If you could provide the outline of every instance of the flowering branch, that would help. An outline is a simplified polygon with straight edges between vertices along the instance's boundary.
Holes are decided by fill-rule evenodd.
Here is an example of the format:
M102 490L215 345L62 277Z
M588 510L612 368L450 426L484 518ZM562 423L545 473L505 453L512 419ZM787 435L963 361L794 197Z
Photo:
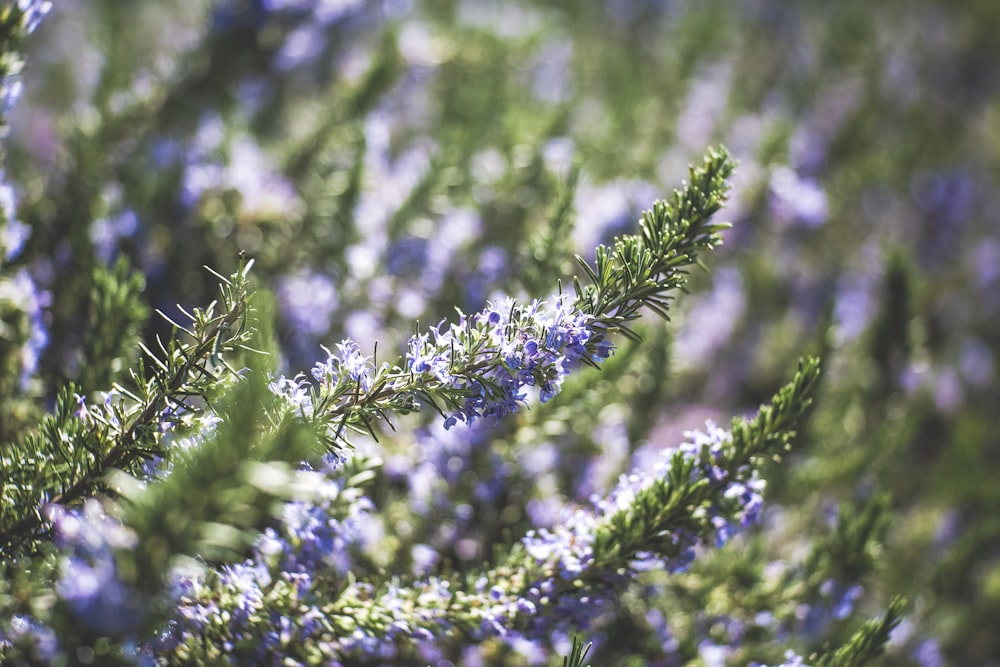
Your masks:
M670 202L659 202L643 214L639 234L617 238L612 249L599 245L594 268L581 261L593 284L583 288L576 280L577 299L562 294L524 306L509 298L488 304L481 312L468 316L460 311L457 323L442 323L410 338L405 359L379 366L363 355L357 343L346 340L311 370L316 387L304 376L277 379L272 387L295 405L301 414L326 426L329 447L335 452L347 445L347 430L373 434L373 425L393 414L417 410L422 402L436 408L444 417L448 427L460 422L471 424L481 417L499 418L518 410L528 399L528 388L535 388L543 403L559 393L564 376L583 363L595 365L614 351L607 334L619 331L633 339L638 337L626 324L636 319L643 305L666 318L674 290L685 284L688 267L698 262L699 253L720 244L723 224L709 224L710 217L721 207L727 187L725 180L733 171L733 161L723 149L708 152L701 167L691 169L690 183L672 195Z
M227 653L218 646L231 646L229 655L262 659L274 649L300 657L292 646L310 647L314 660L342 660L348 657L390 658L458 637L499 637L505 641L546 636L556 629L586 629L606 601L615 597L640 571L652 568L680 571L690 565L696 549L717 547L760 517L762 484L754 470L764 459L788 448L820 372L816 359L804 361L794 379L750 420L735 419L731 433L713 427L708 434L693 433L691 442L664 452L662 463L651 472L637 471L623 477L617 488L589 509L579 508L553 530L530 531L501 563L489 570L461 578L433 576L407 584L396 578L384 581L362 579L359 559L372 506L358 502L360 489L371 477L358 473L370 468L356 457L343 468L334 467L322 503L289 505L281 529L268 531L255 545L253 559L201 581L188 581L180 608L159 648L175 659L216 659ZM233 604L241 610L237 622L212 621ZM289 619L282 630L274 630L275 618Z

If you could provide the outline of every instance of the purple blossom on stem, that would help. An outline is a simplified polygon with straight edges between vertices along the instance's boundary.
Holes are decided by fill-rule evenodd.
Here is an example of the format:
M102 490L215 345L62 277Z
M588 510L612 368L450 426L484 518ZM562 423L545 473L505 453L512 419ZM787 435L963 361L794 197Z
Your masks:
M311 373L317 382L330 386L336 385L343 378L348 378L358 384L365 391L371 388L375 367L373 361L361 353L358 345L354 340L346 339L336 345L337 349L336 353L324 348L328 353L327 359L314 365Z
M592 317L577 310L567 295L559 295L547 301L535 301L525 308L508 298L489 303L483 310L469 317L462 314L458 322L445 329L443 323L432 329L433 340L425 334L419 334L409 339L406 366L413 373L459 390L465 395L464 402L446 418L446 429L461 421L470 425L483 416L500 418L518 410L526 402L529 387L536 387L540 400L545 403L559 393L564 378L584 360L597 362L611 355L613 347L603 339L588 347L596 332L589 326ZM480 373L470 374L470 366L483 369Z
M419 399L438 406L438 401L445 403L445 429L461 422L471 425L485 416L496 420L519 410L533 392L544 402L558 394L565 377L584 363L595 365L613 353L613 345L591 326L594 317L580 310L572 299L563 294L523 306L508 298L488 303L485 309L468 317L460 311L458 321L449 325L442 321L428 333L415 334L408 342L405 357L394 365L382 364L377 366L373 358L362 354L358 343L347 338L336 346L337 352L327 350L327 359L314 365L311 374L317 385L309 389L302 378L279 377L269 385L297 413L326 421L332 443L344 437L344 427L368 431L372 420L394 410L411 411L417 408Z
M525 598L537 608L539 615L530 622L530 634L546 634L555 624L586 628L615 590L629 582L634 573L653 568L679 573L689 567L699 548L711 546L720 547L735 535L760 519L764 481L758 478L756 471L745 465L731 472L725 465L726 450L731 441L731 434L709 422L707 432L687 432L688 441L679 447L666 449L659 460L651 468L641 468L621 477L617 486L604 498L595 499L591 510L577 508L551 529L530 530L521 543L534 566L543 576L528 586ZM685 526L675 527L667 538L668 549L660 553L619 543L620 551L612 558L596 552L598 534L625 516L638 525L651 521L642 514L653 510L640 498L653 484L667 480L680 461L691 463L690 482L706 480L717 489L712 501L694 510L695 516L711 528L715 538L709 542L704 534Z

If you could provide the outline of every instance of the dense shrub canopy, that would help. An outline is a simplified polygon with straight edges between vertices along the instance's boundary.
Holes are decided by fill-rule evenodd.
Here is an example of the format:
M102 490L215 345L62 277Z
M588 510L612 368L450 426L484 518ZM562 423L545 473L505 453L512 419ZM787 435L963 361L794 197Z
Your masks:
M591 665L784 664L987 665L1000 654L1000 546L996 358L1000 344L1000 240L997 229L999 7L989 2L740 2L627 0L208 0L150 3L16 0L0 5L0 656L2 664L410 664L510 665L584 663L574 639L590 642Z

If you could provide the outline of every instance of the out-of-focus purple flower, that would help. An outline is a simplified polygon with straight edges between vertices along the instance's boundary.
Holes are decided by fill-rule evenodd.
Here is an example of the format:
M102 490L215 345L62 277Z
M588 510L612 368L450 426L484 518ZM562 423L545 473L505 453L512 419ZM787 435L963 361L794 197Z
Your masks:
M949 509L942 513L937 523L931 548L935 554L940 555L950 548L955 541L962 535L964 527L964 523L959 512L954 509Z
M242 196L242 210L260 216L270 216L283 218L296 216L302 207L294 185L275 169L258 144L247 137L242 137L232 145L230 161L223 176L223 186L239 191Z
M465 303L476 306L480 305L486 298L489 291L504 274L507 268L508 262L506 252L498 246L488 246L482 250L472 272L464 282L465 286Z
M347 14L363 6L365 0L263 0L262 4L264 9L271 11L310 12L317 21L325 24L335 22Z
M478 214L470 209L452 209L439 222L428 244L425 266L420 277L421 287L429 294L437 293L454 264L455 255L460 249L480 235L482 231L482 223Z
M959 368L965 381L974 386L983 388L991 384L994 376L994 356L989 346L977 339L971 339L964 342L960 353Z
M590 499L597 493L609 487L622 472L622 464L627 461L631 444L628 436L627 419L618 409L609 408L602 411L599 422L594 427L592 439L594 444L600 451L600 455L592 457L585 463L574 493L575 498L579 500Z
M20 385L22 389L26 390L37 369L42 351L48 343L49 339L48 329L45 321L46 309L51 304L51 294L47 291L39 290L27 270L21 269L10 279L0 279L0 302L8 302L18 311L24 313L28 320L28 336L21 348L21 364Z
M247 135L240 135L225 143L226 131L220 117L208 114L202 121L191 146L182 184L182 201L187 206L193 206L205 197L228 191L239 192L241 199L241 215L256 218L293 218L301 213L302 202L295 188L276 168L257 142Z
M845 120L864 97L864 85L858 76L839 81L830 81L813 100L812 108L798 118L789 145L792 166L798 174L820 174L826 165L829 145L841 128Z
M6 116L16 104L22 93L23 89L23 84L20 74L9 74L0 81L0 116Z
M703 147L710 144L717 125L726 109L732 79L733 69L731 65L716 65L703 70L700 75L692 80L687 92L687 98L676 122L676 135L679 144L693 151L701 151Z
M52 2L49 0L18 0L18 7L24 13L23 24L26 33L33 33L41 21L49 12L52 8Z
M961 405L965 396L964 387L956 371L950 367L943 367L936 374L934 388L934 397L937 408L944 413L954 413Z
M429 140L414 143L408 150L394 157L390 147L393 129L399 120L386 111L378 110L367 115L365 122L366 152L364 162L366 169L365 187L355 210L355 220L358 228L366 233L366 244L379 251L386 247L385 226L392 215L400 209L408 196L426 175L430 168L431 157L436 151L436 145Z
M803 658L789 649L784 655L785 661L772 667L808 667ZM749 667L769 667L756 662L752 662Z
M447 53L442 44L431 33L423 22L417 21L408 21L403 24L399 37L399 51L407 63L416 71L423 73L431 71L447 57ZM412 0L402 0L404 4ZM387 12L394 9L386 7Z
M58 506L51 506L47 512L55 532L57 544L71 552L62 559L60 577L56 589L59 596L75 613L78 622L98 632L119 635L137 629L146 612L144 599L135 589L120 580L115 559L115 551L135 547L136 536L116 518L106 514L97 500L91 499L84 503L82 511L68 510Z
M855 340L867 327L876 307L873 280L865 274L852 273L841 277L838 284L834 314L834 319L837 325L837 339L840 344Z
M3 256L3 261L9 261L13 259L19 254L30 235L31 231L30 227L16 219L17 200L14 188L4 180L4 172L0 169L0 252Z
M10 620L7 631L0 629L0 649L16 646L26 648L29 656L43 664L48 664L59 655L59 641L57 635L51 628L28 616L20 615L13 615Z
M275 56L274 61L275 66L278 70L287 72L298 68L315 60L323 51L327 43L327 39L322 25L312 22L306 22L296 27L286 36L282 45Z
M987 238L981 240L975 249L970 264L976 271L975 280L979 288L985 288L993 285L1000 277L1000 243L992 239Z
M419 274L427 264L428 250L428 239L412 236L407 236L394 241L387 252L386 261L386 269L389 274L395 276L410 276Z
M960 247L963 231L979 203L981 187L974 171L960 168L943 171L918 171L911 177L910 190L911 196L930 224L921 225L920 258L924 266L942 266L952 261L955 253Z
M601 518L592 513L579 509L564 517L564 521L549 529L531 530L522 541L529 556L539 563L543 563L552 568L553 576L568 581L575 579L583 572L593 558L593 540ZM539 603L547 604L553 601L545 594L545 587L552 583L542 581L536 591Z
M534 59L530 67L531 89L536 98L547 104L560 104L566 102L572 97L573 87L571 66L573 58L573 42L566 40L547 41Z
M657 638L660 644L660 648L667 653L673 653L678 650L680 643L669 627L667 618L663 612L656 608L652 607L646 611L644 619Z
M121 239L131 237L137 230L139 226L138 219L134 211L126 210L115 216L95 219L90 228L90 238L97 254L105 263L111 263L119 247Z
M334 315L339 307L339 295L334 281L327 275L308 269L303 269L295 273L278 278L276 293L281 314L293 331L308 337L323 335L330 329Z
M838 620L842 620L848 617L853 613L856 602L860 599L864 592L863 587L859 584L854 584L849 586L834 586L833 594L835 598L831 613L834 618Z
M715 272L712 291L697 301L687 314L685 327L681 330L673 347L674 364L683 369L697 369L707 367L715 357L719 349L726 344L744 314L746 307L741 276L737 270L729 268L721 268Z
M506 3L502 5L486 0L465 0L459 4L457 18L460 23L494 33L501 37L511 39L521 39L539 30L543 23L543 15L539 9L521 4Z
M929 638L920 642L914 650L912 654L914 659L920 667L943 667L946 663L942 654L939 641L935 638Z
M698 647L698 654L705 667L725 667L727 659L733 652L733 648L729 646L719 645L709 640L704 640Z
M815 179L803 177L788 166L776 166L771 169L770 188L770 210L777 222L785 224L801 224L807 227L816 227L822 225L827 219L829 214L826 193Z
M417 544L412 547L411 552L411 557L413 562L412 571L414 575L419 577L426 576L440 560L441 556L437 550L426 544Z
M574 143L572 138L568 137L555 137L546 141L543 147L542 156L547 168L551 171L563 177L567 175L571 166L574 153Z
M853 614L857 601L863 596L864 590L860 584L842 582L835 579L827 579L820 585L817 598L809 602L802 602L795 608L795 618L800 623L795 633L800 636L818 637L827 631L832 622L846 619Z
M637 225L640 214L649 201L659 198L660 192L652 183L640 180L622 180L598 185L583 181L577 188L574 202L577 218L573 231L574 244L580 253L592 258L595 246L611 241L615 235L629 232Z
M279 566L283 572L314 573L327 572L343 577L347 576L353 564L353 553L372 541L373 534L369 529L376 520L370 515L374 507L368 498L361 496L342 510L332 503L344 486L341 481L329 480L318 502L297 501L286 504L282 516L281 532L278 538L284 543L283 554Z
M21 78L24 62L16 53L4 54L7 59L5 63L8 74L0 80L0 116L6 116L18 100L23 89L23 83ZM22 26L25 34L29 34L34 31L45 16L52 9L52 3L48 0L18 0L17 4L22 14ZM0 127L4 119L0 118Z

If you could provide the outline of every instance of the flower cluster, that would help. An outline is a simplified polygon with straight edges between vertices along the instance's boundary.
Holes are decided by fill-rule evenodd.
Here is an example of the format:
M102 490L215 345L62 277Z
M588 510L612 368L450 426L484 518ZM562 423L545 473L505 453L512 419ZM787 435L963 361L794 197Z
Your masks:
M551 632L552 621L586 627L600 610L602 601L638 572L654 569L675 573L687 571L700 547L719 547L760 519L764 482L748 464L731 471L726 466L727 449L731 442L731 434L709 422L706 432L690 431L685 434L688 440L679 447L665 449L653 465L635 469L622 477L608 496L593 498L593 510L573 509L553 528L530 531L522 541L526 551L545 576L530 585L527 598L539 607L552 609L551 616L533 624L535 633ZM649 521L650 505L640 497L654 485L669 479L670 471L682 462L691 462L690 483L706 480L717 489L712 501L694 510L706 531L699 531L690 527L676 527L668 538L671 554L641 549L632 550L626 543L612 561L595 551L597 533L622 520ZM567 589L580 586L584 581L594 587L588 595L577 597L566 595Z
M398 364L376 364L374 358L363 354L358 342L346 338L311 368L311 379L303 374L290 379L283 375L272 381L269 388L299 414L327 423L333 442L344 437L344 426L371 431L373 421L389 410L412 411L421 400L437 407L445 416L444 425L446 429L460 422L471 425L481 418L496 420L519 410L533 392L544 403L558 394L566 376L585 363L595 365L613 354L614 346L590 325L594 317L581 311L573 300L562 294L547 300L534 300L528 307L517 304L511 297L489 303L483 310L468 317L460 311L457 323L442 323L410 338L404 360Z
M330 629L329 615L323 609L323 590L347 587L357 560L381 537L371 501L339 474L343 461L328 456L319 471L306 466L299 475L315 486L309 502L295 500L284 505L278 524L265 530L253 545L251 557L244 562L225 566L219 570L183 575L177 582L178 601L176 611L159 636L154 648L157 654L181 657L199 648L210 654L239 656L251 653L258 659L267 655L276 658L290 641L317 640Z
M4 53L4 62L0 62L0 73L6 73L0 80L0 116L5 116L18 100L23 89L22 76L24 60L13 55ZM17 0L16 5L21 14L20 20L22 34L26 35L32 33L52 7L52 2L48 0Z
M135 547L137 537L115 517L107 515L97 500L89 498L82 511L68 510L59 506L52 506L49 511L49 518L53 525L57 544L68 550L61 563L61 577L57 587L60 598L67 602L81 626L106 634L126 634L137 629L144 615L144 600L138 591L123 582L115 562L115 551Z
M408 584L398 577L381 584L356 579L357 573L365 571L385 538L373 504L360 487L371 475L359 474L360 461L327 457L318 472L306 466L300 474L317 484L311 502L287 502L276 523L256 540L249 560L213 571L175 572L176 611L144 653L167 660L230 659L265 664L304 652L332 662L360 658L395 658L413 651L425 661L441 655L441 642L459 631L481 640L497 638L515 650L525 649L529 640L568 628L588 628L610 598L638 571L656 566L679 572L687 567L700 536L679 531L677 541L685 543L681 555L667 562L645 553L624 554L622 562L595 561L595 535L618 511L650 512L637 498L644 488L667 473L669 462L676 458L698 461L698 477L710 477L725 488L717 497L733 499L733 506L714 508L715 515L742 527L759 516L759 486L745 492L745 469L731 475L719 466L730 434L709 424L708 433L692 432L684 445L663 451L663 464L626 475L607 497L594 497L591 509L577 508L557 527L530 532L522 541L526 557L482 574L468 586L443 576L418 577ZM113 551L131 548L135 535L90 500L82 513L53 508L50 513L61 545L67 551L57 592L83 623L98 623L105 632L129 631L145 613L139 597L120 581ZM357 350L342 348L345 359ZM40 646L46 635L34 632Z
M444 328L443 323L431 329L431 335L419 334L410 338L406 358L407 368L417 377L452 387L465 397L461 405L445 418L445 428L461 422L471 425L480 417L500 418L517 411L527 400L528 388L535 387L542 403L558 394L566 375L585 361L595 363L611 355L614 346L596 334L589 324L591 317L577 309L574 302L565 295L561 294L546 301L537 300L525 308L509 298L489 303L486 308L470 317L461 314L459 321ZM484 371L473 375L469 371L479 368Z
M29 270L22 268L15 273L0 276L0 327L5 343L0 348L6 348L8 344L19 351L18 369L19 389L25 392L37 369L41 353L49 341L48 329L44 320L44 311L51 303L51 294L36 284L36 279ZM7 115L22 94L23 88L22 76L25 64L22 55L12 48L22 38L33 32L52 6L49 0L20 0L0 10L0 29L5 43L0 51L0 140L7 134ZM0 267L4 267L19 256L31 232L31 227L17 218L18 195L14 186L7 182L7 176L0 164ZM0 146L0 162L3 162L4 149ZM13 374L14 368L4 368L4 372Z
M156 346L147 335L141 369L127 353L83 347L78 366L114 368L56 389L25 359L38 393L60 391L56 418L32 430L33 412L8 437L0 418L4 489L39 489L0 530L28 554L0 561L22 578L13 585L0 578L0 598L20 604L0 618L0 662L120 661L142 664L541 664L580 630L600 646L620 622L643 618L662 664L734 662L759 640L757 659L782 655L774 643L818 644L826 627L852 615L863 590L851 578L810 586L810 604L770 614L777 595L676 616L655 606L670 598L691 602L704 558L760 519L764 484L755 467L790 439L808 393L775 397L783 416L761 419L751 449L744 423L687 434L688 441L635 468L604 494L654 423L667 374L642 369L630 345L616 352L608 337L646 338L645 307L665 317L690 268L722 239L710 219L722 204L733 165L724 151L713 153L674 196L641 216L639 230L589 252L611 232L632 232L636 203L663 192L658 181L617 181L608 186L549 182L554 172L574 174L568 153L594 145L574 129L578 92L591 88L571 31L552 38L542 6L499 11L485 0L457 2L448 26L410 2L262 0L205 7L212 20L194 68L178 70L178 93L118 75L114 54L93 101L92 127L66 143L69 184L88 172L88 187L70 197L74 210L95 211L89 233L50 249L66 217L56 177L52 203L24 202L24 224L3 226L0 254L21 261L57 298L19 305L35 325L78 316L60 284L83 284L68 259L122 257L160 284L142 297L154 307L175 294L189 246L214 264L235 242L257 257L285 320L279 366L265 367L251 349L273 349L265 322L242 315L248 295L227 299L226 314L195 310L194 324ZM528 145L550 130L509 123L476 93L430 98L480 67L475 61L517 63L538 107L565 106L568 121L544 150ZM771 169L770 206L795 232L818 233L835 208L817 174L799 166ZM681 339L680 351L718 351L749 313L740 300L745 280L734 272L720 282L693 341ZM676 129L683 145L701 144L722 120L719 101L735 70L722 66L692 90ZM392 364L365 354L377 333L380 352L398 321L425 317L447 303L462 303L458 317L386 346L403 352ZM350 429L377 436L375 423L431 406L443 419L353 450L340 447ZM495 294L541 294L567 273L574 201L587 286L543 300L520 302ZM638 24L660 12L649 3L617 1L602 8L613 24ZM460 129L468 144L429 134L437 127L463 127L462 115L502 127L509 138ZM320 339L347 337L304 374L273 378L283 367L308 368ZM91 317L115 325L120 313L95 289ZM548 235L529 211L542 201L559 201ZM51 326L53 357L75 355L77 341ZM17 0L29 32L50 3ZM151 168L132 180L130 152L143 153L152 137ZM601 383L569 377L584 365L605 367ZM166 212L205 234L183 235L157 217ZM647 156L658 172L669 172L680 153ZM93 499L111 488L122 500L120 514ZM144 175L170 172L169 191L143 184ZM54 499L80 508L50 507L43 527L30 514ZM478 42L473 60L455 35L472 29ZM13 189L0 190L4 218L14 221ZM530 42L528 58L489 37ZM535 400L545 403L523 419L500 421ZM54 576L21 573L48 558ZM20 82L7 78L0 99L15 99ZM104 405L89 405L86 397L110 385ZM246 68L234 44L256 45ZM285 103L303 89L316 97L299 106ZM105 293L122 300L126 289L113 280ZM228 334L256 330L264 345ZM164 240L183 236L194 243L167 248ZM657 599L630 604L637 588ZM57 552L36 548L51 532ZM141 337L121 331L122 351ZM665 365L666 344L647 366ZM595 98L591 113L615 112ZM383 41L362 44L370 27ZM371 451L390 460L382 473ZM112 151L94 142L116 136ZM804 665L789 651L784 666ZM319 444L333 454L319 464ZM174 136L196 132L188 145Z
M48 664L59 655L59 639L54 630L41 622L29 616L16 614L11 617L7 629L0 628L0 650L7 649L12 649L16 646L20 648L29 656L43 664Z

